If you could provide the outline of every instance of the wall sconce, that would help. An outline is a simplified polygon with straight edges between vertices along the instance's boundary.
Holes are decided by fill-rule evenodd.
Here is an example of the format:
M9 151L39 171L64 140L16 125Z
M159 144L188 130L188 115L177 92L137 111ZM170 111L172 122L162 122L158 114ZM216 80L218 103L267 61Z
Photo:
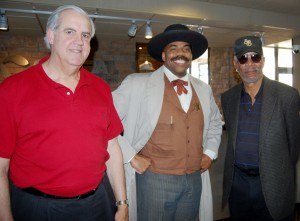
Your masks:
M152 29L150 23L150 21L147 21L146 27L145 30L145 38L147 39L151 39L153 36Z
M138 27L135 20L133 20L131 26L129 28L127 33L129 37L133 37L131 38L135 37L136 33Z
M5 14L5 13L6 12L1 10L0 21L0 30L4 30L4 31L8 30L8 20Z
M3 61L2 63L4 64L12 62L13 63L19 66L24 67L25 67L29 65L29 61L24 57L20 55L11 55L13 56L6 57Z
M139 65L140 72L141 71L153 71L154 69L152 63L150 62L146 59L147 60L143 63Z

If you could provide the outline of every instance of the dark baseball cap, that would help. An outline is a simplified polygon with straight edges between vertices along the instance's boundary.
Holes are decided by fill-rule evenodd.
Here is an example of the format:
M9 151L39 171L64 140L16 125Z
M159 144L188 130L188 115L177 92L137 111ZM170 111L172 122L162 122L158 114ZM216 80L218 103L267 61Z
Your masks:
M248 52L253 52L263 55L262 43L260 38L255 36L246 36L240 38L235 41L234 51L234 55L238 58L239 58L243 55Z

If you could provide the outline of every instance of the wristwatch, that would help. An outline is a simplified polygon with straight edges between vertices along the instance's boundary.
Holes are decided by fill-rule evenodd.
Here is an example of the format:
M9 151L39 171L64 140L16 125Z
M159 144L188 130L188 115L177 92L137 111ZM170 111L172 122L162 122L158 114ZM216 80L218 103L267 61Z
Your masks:
M117 206L124 205L129 205L128 199L124 200L118 201L114 204Z

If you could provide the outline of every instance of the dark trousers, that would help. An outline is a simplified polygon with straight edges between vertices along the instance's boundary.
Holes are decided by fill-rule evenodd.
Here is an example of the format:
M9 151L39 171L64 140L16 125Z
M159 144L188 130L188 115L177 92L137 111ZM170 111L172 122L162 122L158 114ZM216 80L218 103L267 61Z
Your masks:
M12 212L15 221L114 221L115 208L114 201L112 198L110 185L106 176L94 194L84 199L52 199L34 195L25 192L11 184L11 192Z
M234 178L230 196L229 199L229 208L232 221L274 221L269 212L266 205L262 191L260 176L259 175L255 176L250 176L236 168L235 169L234 174ZM290 216L279 221L293 221L293 215Z

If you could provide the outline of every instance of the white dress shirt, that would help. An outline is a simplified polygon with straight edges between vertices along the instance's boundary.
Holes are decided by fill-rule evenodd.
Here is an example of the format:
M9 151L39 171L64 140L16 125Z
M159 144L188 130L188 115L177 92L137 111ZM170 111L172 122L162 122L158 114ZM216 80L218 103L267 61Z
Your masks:
M169 69L164 66L163 65L165 75L166 75L170 82L171 82L178 79L183 80L188 82L188 84L187 86L183 86L187 89L187 94L183 93L180 95L177 94L177 92L176 93L179 99L181 106L186 113L188 113L187 112L189 108L192 96L192 90L191 85L189 80L189 76L187 73L184 77L180 78L179 78L170 71ZM177 85L176 87L175 85L174 90L177 91Z

